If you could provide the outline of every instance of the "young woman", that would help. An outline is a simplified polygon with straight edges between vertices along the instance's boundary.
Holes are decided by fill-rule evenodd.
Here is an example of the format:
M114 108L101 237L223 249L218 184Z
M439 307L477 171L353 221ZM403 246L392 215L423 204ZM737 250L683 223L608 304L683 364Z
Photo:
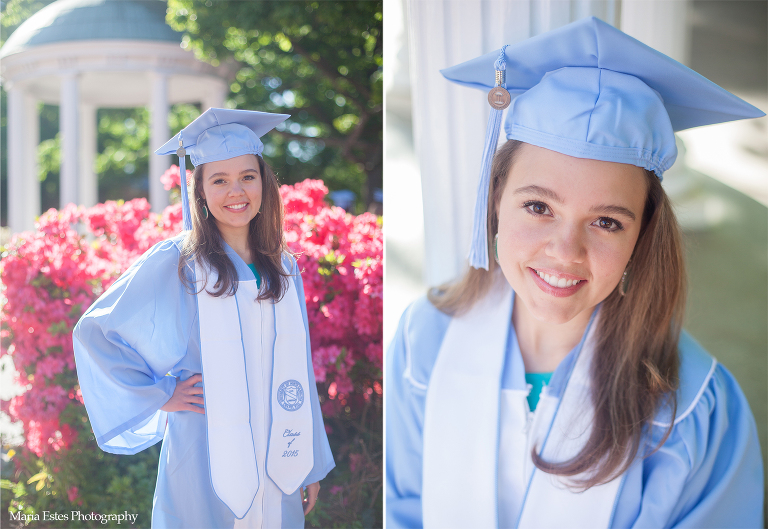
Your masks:
M123 274L85 313L73 332L79 382L98 445L109 453L133 454L163 440L152 517L152 527L304 527L304 515L315 506L320 481L334 466L323 424L312 367L306 310L300 272L284 244L282 207L277 180L263 158L260 137L289 116L236 110L209 109L157 152L180 155L181 174L185 175L184 156L188 153L195 167L191 202L187 200L186 181L182 176L182 200L185 232L154 246ZM302 508L304 488L308 495Z
M459 281L438 288L406 310L389 351L387 389L387 527L762 527L763 469L754 419L735 379L680 328L686 296L680 231L659 179L676 159L674 130L764 114L676 62L592 17L444 71L450 81L487 90L492 110L477 203L470 268ZM506 117L507 142L494 154L502 112L514 98Z

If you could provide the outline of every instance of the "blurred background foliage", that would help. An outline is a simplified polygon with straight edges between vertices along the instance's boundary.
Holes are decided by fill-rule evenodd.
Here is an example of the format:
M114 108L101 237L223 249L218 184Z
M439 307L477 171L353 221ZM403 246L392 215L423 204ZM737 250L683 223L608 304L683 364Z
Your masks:
M321 178L331 191L348 190L354 192L353 213L369 210L381 213L382 161L382 1L307 2L169 0L167 22L183 35L181 46L194 52L197 57L216 66L226 64L229 87L227 107L290 114L291 118L264 139L264 156L282 183L292 184L307 178ZM98 153L95 167L99 184L98 201L148 197L149 117L147 108L98 109ZM42 210L59 206L59 172L60 162L58 106L40 104L39 158ZM0 3L0 46L22 22L54 0L10 0ZM7 225L6 93L0 88L0 187L0 223ZM201 114L198 105L173 105L168 121L173 134Z
M230 84L230 102L236 108L288 113L292 116L270 136L264 154L284 181L290 183L310 178L321 178L331 190L346 188L355 191L358 201L367 207L374 199L374 190L382 188L382 2L261 2L190 0L169 0L167 21L173 29L184 32L182 47L193 50L197 57L214 65L233 63L237 65L236 73Z

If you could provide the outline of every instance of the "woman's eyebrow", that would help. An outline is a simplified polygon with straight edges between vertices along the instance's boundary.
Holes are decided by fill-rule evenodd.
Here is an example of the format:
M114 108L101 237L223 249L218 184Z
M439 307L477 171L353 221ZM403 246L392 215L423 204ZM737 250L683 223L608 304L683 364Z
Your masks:
M627 208L621 206L613 205L597 205L590 208L590 212L595 213L613 214L618 215L623 215L629 218L633 221L637 220L636 219L636 215L632 211Z
M563 199L554 191L550 189L536 185L531 185L516 189L514 192L515 195L522 194L533 193L552 200L559 203L564 203Z

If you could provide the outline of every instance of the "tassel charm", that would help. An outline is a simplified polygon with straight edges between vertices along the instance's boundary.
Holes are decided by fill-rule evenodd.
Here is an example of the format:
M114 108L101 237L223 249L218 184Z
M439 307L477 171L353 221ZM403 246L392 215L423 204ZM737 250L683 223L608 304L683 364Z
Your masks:
M506 78L505 50L506 46L503 46L500 56L495 65L495 86L488 94L488 102L493 109L499 110L503 110L509 106L511 102L511 97L509 93L506 89Z

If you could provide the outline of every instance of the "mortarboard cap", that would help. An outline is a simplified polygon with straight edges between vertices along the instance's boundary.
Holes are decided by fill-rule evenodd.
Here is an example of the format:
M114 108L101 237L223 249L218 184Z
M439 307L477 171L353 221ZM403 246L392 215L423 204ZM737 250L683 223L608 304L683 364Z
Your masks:
M188 231L192 228L186 181L186 172L185 155L189 154L191 162L195 167L204 163L224 160L247 154L261 155L264 147L260 137L291 116L284 114L280 114L241 110L210 108L203 113L164 145L154 152L159 155L177 154L179 158L182 191L183 229Z
M475 209L472 245L469 258L471 267L488 269L487 232L487 210L491 163L498 139L498 130L503 109L510 105L505 122L506 139L514 139L575 157L631 164L653 171L660 177L673 165L677 155L674 132L703 125L764 116L763 112L671 58L651 48L595 17L590 17L441 71L448 80L462 85L489 91L491 110Z

